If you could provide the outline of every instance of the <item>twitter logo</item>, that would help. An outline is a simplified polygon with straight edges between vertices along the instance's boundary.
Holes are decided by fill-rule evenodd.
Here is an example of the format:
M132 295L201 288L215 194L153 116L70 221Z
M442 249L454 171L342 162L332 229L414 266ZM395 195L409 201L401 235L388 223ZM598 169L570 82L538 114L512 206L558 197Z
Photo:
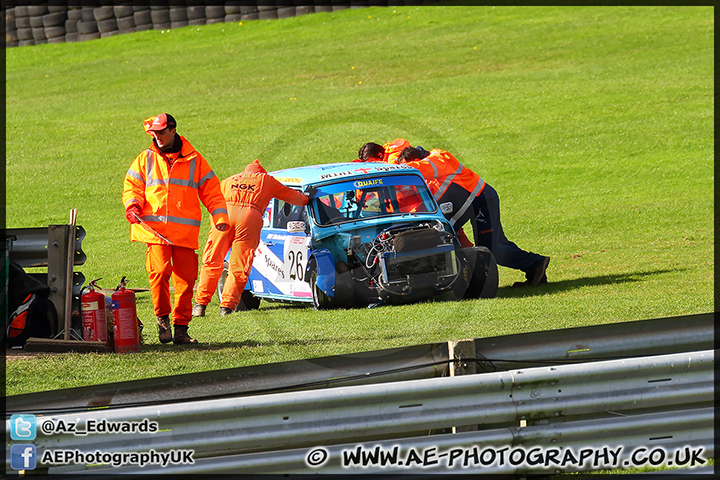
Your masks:
M10 436L12 440L34 440L36 436L37 423L35 415L29 414L15 414L11 416L10 423Z

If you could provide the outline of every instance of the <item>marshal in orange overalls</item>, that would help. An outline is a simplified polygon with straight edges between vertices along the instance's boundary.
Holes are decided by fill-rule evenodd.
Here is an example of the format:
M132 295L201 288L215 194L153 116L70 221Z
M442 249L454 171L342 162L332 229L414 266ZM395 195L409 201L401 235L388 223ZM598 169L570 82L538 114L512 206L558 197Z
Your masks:
M397 160L403 150L411 146L409 141L402 138L398 138L392 142L388 142L382 145L384 152L384 156L383 160L387 163L396 164L399 162Z
M473 229L475 245L487 247L494 255L499 265L523 271L526 275L528 285L536 286L547 281L545 273L550 258L523 250L505 236L500 219L499 199L496 191L474 172L461 164L453 155L443 149L432 149L426 157L408 161L402 155L398 161L418 169L425 179L431 191L439 203L452 202L453 210L448 219L458 233L462 232L462 226L469 221ZM457 234L463 244L464 235Z
M220 307L233 310L237 307L253 263L254 253L260 242L263 214L272 198L277 198L294 205L307 205L308 197L298 191L284 185L268 174L257 159L245 167L242 173L231 176L221 182L221 187L229 212L230 228L226 233L211 229L202 256L203 263L195 299L197 305L208 305L217 286L223 267L224 258L231 247L228 276L223 289Z

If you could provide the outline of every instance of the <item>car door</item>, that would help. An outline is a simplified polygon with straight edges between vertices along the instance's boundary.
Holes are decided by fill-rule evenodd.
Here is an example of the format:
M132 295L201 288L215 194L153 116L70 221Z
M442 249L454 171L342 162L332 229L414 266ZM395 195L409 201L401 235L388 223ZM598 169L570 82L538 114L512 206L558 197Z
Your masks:
M269 205L264 217L260 244L256 250L252 270L248 282L253 293L257 297L290 301L312 302L312 294L309 286L304 277L308 260L310 237L306 232L305 207L292 205L275 198Z

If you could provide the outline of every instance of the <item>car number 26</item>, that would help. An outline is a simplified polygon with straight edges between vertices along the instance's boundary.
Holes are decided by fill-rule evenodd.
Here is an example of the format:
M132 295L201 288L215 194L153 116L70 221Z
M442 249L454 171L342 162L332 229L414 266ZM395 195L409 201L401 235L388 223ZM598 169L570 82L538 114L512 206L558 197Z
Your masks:
M286 267L288 271L289 277L293 281L303 281L305 269L307 265L307 258L308 250L307 246L308 240L306 237L288 237L285 242L284 249L284 255Z

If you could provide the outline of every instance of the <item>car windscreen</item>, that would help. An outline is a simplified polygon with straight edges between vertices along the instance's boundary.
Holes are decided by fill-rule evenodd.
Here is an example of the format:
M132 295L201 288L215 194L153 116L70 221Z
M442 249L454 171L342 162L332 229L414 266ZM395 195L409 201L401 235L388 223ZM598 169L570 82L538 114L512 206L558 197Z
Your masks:
M377 217L416 213L434 212L436 207L431 194L422 178L414 175L399 175L395 176L371 177L320 186L313 197L312 206L312 213L315 220L318 224L324 226Z

